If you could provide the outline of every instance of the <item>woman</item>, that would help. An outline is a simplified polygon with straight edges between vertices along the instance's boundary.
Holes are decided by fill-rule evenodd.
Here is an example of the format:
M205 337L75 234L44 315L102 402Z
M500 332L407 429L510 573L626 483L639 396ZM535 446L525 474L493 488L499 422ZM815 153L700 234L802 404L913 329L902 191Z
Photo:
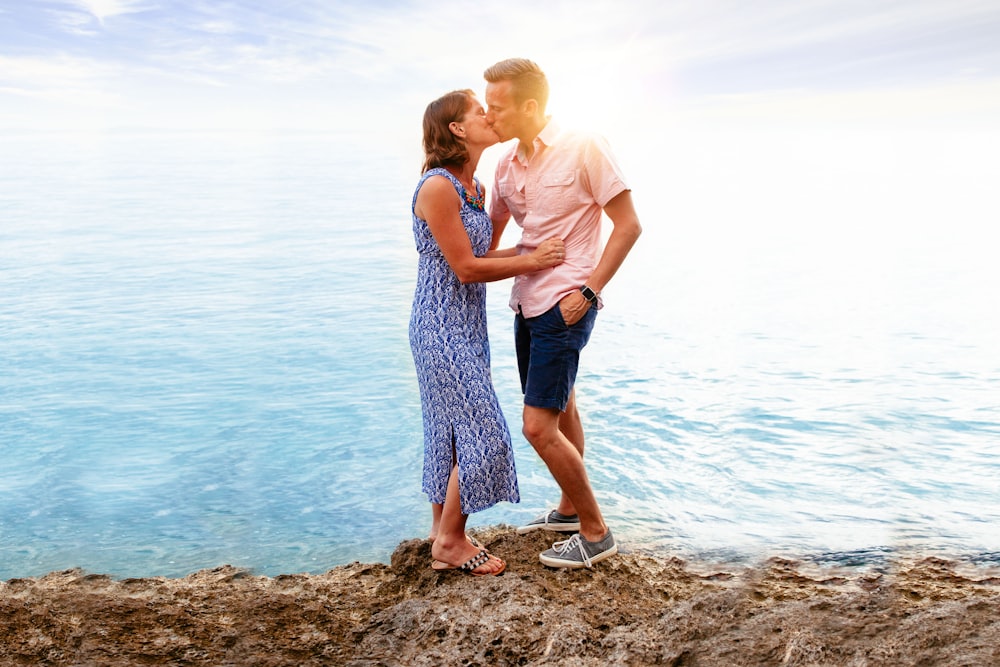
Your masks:
M418 277L409 329L409 334L421 396L425 445L423 487L432 505L432 567L439 570L456 569L476 575L499 575L506 564L466 537L465 529L468 514L486 509L501 501L518 502L519 498L510 434L492 384L483 283L545 269L561 263L564 253L561 239L548 239L530 254L518 255L515 248L490 251L494 243L492 223L484 209L485 191L474 174L483 151L498 142L498 136L486 121L484 109L469 89L447 93L427 106L423 121L424 166L413 200L413 230L419 257Z

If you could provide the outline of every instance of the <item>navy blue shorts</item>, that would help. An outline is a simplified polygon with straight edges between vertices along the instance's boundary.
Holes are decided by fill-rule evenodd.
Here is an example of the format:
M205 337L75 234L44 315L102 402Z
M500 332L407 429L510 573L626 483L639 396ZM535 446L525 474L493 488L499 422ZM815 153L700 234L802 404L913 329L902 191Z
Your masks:
M577 376L580 353L589 340L597 315L597 309L591 306L580 320L572 326L567 326L557 303L552 309L536 317L526 318L519 312L515 316L515 340L518 365L525 404L533 407L565 410Z

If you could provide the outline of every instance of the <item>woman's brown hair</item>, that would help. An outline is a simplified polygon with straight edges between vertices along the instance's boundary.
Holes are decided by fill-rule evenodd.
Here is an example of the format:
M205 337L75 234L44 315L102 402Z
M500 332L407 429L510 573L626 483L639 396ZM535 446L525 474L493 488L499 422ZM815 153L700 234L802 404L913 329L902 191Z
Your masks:
M423 119L423 145L425 156L422 173L434 168L450 166L463 166L469 159L469 153L463 141L451 132L449 127L450 123L463 120L474 94L472 90L465 89L452 91L433 101L427 106Z

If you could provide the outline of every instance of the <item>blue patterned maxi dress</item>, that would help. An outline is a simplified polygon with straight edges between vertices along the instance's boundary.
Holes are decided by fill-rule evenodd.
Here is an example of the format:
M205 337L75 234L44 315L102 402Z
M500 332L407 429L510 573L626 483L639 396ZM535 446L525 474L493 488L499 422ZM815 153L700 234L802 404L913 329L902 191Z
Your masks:
M425 448L422 487L431 503L444 503L452 464L452 445L457 456L461 509L465 515L481 511L502 501L520 502L510 434L492 383L486 313L486 289L483 283L462 284L448 264L426 223L413 212L413 229L419 260L417 282L409 327L409 335L421 397ZM412 211L419 191L428 177L438 175L449 178L462 200L461 217L476 257L488 252L492 236L492 224L488 213L469 204L460 181L444 169L431 169L423 175L414 193ZM477 192L482 189L476 180Z

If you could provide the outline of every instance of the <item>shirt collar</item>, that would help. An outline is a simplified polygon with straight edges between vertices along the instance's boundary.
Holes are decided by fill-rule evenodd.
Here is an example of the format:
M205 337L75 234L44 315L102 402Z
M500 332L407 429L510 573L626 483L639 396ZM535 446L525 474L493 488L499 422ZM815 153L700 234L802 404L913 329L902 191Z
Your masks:
M553 145L561 132L561 128L557 122L550 116L547 123L533 140L534 150L536 155L541 148ZM519 145L512 156L523 164L527 161L522 147Z
M558 122L550 117L549 120L545 126L537 136L536 140L547 146L553 145L561 130Z

